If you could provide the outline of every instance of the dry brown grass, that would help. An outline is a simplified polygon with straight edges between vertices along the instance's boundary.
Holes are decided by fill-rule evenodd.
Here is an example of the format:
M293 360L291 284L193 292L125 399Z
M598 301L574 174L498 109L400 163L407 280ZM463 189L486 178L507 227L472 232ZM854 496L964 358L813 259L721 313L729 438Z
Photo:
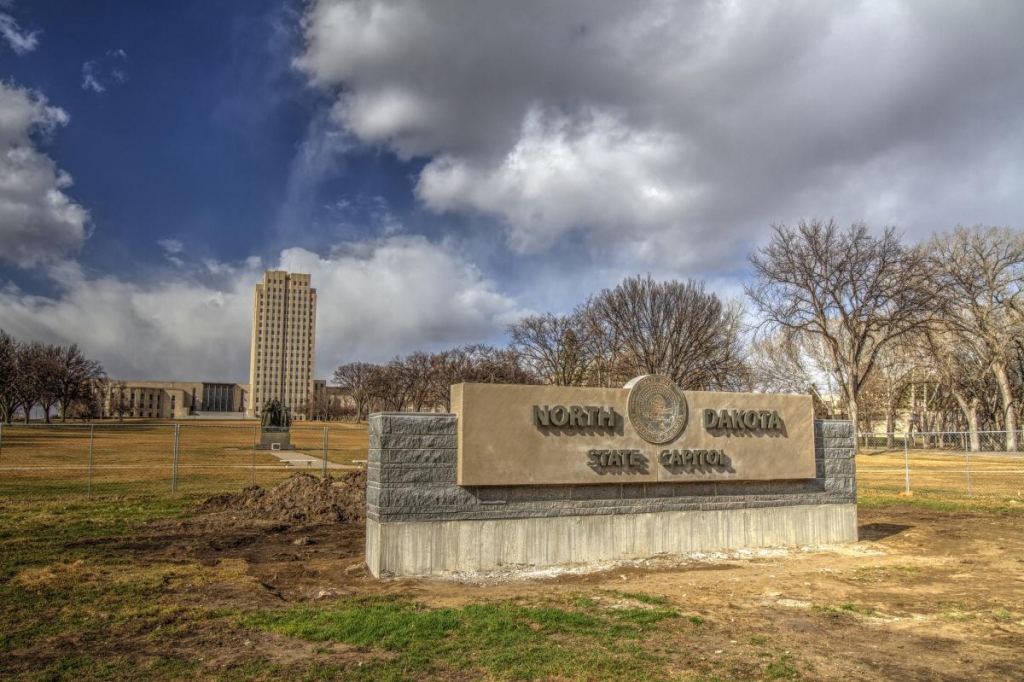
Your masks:
M92 492L170 492L176 422L127 420L88 424L3 426L0 448L0 491L11 493L85 492L92 488ZM211 421L185 420L179 422L177 491L181 492L236 490L249 484L274 485L296 471L268 452L252 450L259 428L255 421ZM917 495L951 498L989 498L1024 501L1024 456L1004 453L972 453L969 458L970 492L968 496L968 460L964 453L913 451L909 454L911 489ZM857 456L858 488L867 493L901 493L905 488L904 454L900 451ZM366 424L330 423L326 427L328 464L347 466L367 458L368 440ZM297 422L290 432L296 451L320 459L324 450L324 423ZM308 469L322 470L316 463Z
M856 460L858 488L863 491L898 492L905 490L906 467L909 462L911 490L916 494L946 497L964 497L968 495L968 479L970 483L970 496L1024 500L1024 456L1014 453L970 453L953 453L937 451L912 451L905 460L904 452L859 455Z
M90 424L4 426L0 443L0 490L28 492L36 488L41 495L48 488L83 492L91 487L93 492L158 492L171 490L176 426L174 422L131 421ZM295 472L295 467L282 463L282 459L268 452L253 449L260 436L258 423L235 421L213 422L185 421L178 424L177 491L182 492L235 489L254 483L265 485L275 484ZM329 465L349 466L367 457L368 441L366 424L327 424L327 457ZM299 422L292 427L291 436L296 452L320 459L324 455L325 425Z

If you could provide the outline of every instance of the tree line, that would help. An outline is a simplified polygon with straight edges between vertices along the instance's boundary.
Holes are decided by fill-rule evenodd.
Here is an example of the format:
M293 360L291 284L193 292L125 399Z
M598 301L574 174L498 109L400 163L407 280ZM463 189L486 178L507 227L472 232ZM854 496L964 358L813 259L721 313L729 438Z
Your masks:
M450 386L461 382L523 384L537 383L539 379L525 368L515 350L482 344L472 344L432 353L418 352L381 364L358 362L342 365L334 373L332 379L334 385L344 388L352 409L341 414L363 421L369 413L380 411L417 411L439 409L450 411ZM331 415L330 396L315 396L306 413L316 418L324 418Z
M101 415L105 374L99 362L85 357L77 345L62 346L20 341L0 329L0 421L10 424L19 410L27 424L33 407L41 407L46 423L50 423L55 406L63 422L68 418L89 418Z
M419 352L383 364L351 363L337 368L332 381L350 394L357 420L376 410L448 409L448 386L462 381L615 387L639 374L658 373L670 377L683 389L805 393L813 396L819 417L852 419L860 430L884 424L887 431L895 431L898 411L911 413L911 430L970 430L973 449L979 449L979 430L1008 430L1008 449L1017 450L1024 381L1024 232L998 227L963 227L908 245L893 228L874 235L863 222L841 227L831 220L774 225L769 243L748 256L753 276L744 288L745 298L725 303L699 281L655 281L650 275L632 277L589 298L570 313L531 315L507 326L508 347L467 346L432 354Z
M980 449L980 430L1007 431L1007 450L1018 450L1024 375L1024 232L994 227L962 227L907 246L892 229L873 237L862 223L842 230L832 222L816 221L791 228L776 226L770 243L750 258L757 280L745 289L764 332L752 347L751 365L761 390L811 390L828 399L827 411L851 418L861 430L880 422L892 433L898 409L911 411L909 428L919 431L968 430L972 450Z
M768 243L749 256L752 275L740 300L724 301L698 280L657 281L649 275L631 277L592 296L567 314L533 314L507 326L508 346L467 345L431 353L418 351L382 364L359 362L338 366L331 380L346 395L343 403L330 394L315 394L296 411L314 419L363 418L373 411L450 410L449 386L462 382L618 387L637 374L667 375L682 389L804 393L813 396L818 417L852 419L859 430L896 430L898 414L909 413L911 431L969 431L971 449L980 449L980 431L1008 431L1007 448L1017 451L1024 397L1024 232L985 226L963 227L908 245L893 228L874 235L863 222L841 227L833 221L814 221L774 226ZM27 416L38 405L49 422L55 406L62 419L103 415L104 394L110 393L110 412L121 417L131 405L123 384L107 387L102 365L85 357L76 345L62 346L18 341L0 329L0 420L9 423L18 411Z

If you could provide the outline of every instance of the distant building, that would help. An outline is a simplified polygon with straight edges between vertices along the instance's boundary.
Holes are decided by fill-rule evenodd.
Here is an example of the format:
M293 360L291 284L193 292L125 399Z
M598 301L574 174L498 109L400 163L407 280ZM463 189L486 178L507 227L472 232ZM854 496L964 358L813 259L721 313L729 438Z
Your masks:
M176 419L199 416L225 417L245 414L249 386L232 383L119 380L107 381L103 416L112 417Z
M290 273L282 271L265 271L262 282L254 287L250 372L251 397L248 412L255 417L270 400L278 399L297 416L301 407L309 401L314 391L314 359L317 292L311 286L310 275Z
M324 393L328 406L332 408L355 409L355 402L351 396L351 391L349 388L336 386L325 386Z

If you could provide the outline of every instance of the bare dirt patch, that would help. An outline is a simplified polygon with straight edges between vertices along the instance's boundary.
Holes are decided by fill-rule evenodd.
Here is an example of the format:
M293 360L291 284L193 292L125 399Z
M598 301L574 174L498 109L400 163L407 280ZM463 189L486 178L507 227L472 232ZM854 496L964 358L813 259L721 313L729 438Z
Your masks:
M366 474L365 469L348 473L337 479L329 477L323 478L303 473L297 474L269 490L258 486L251 486L238 493L223 493L209 498L196 506L197 514L209 516L208 522L215 522L217 513L221 513L232 522L243 519L292 524L297 523L310 523L325 524L351 522L358 523L365 519L365 502Z

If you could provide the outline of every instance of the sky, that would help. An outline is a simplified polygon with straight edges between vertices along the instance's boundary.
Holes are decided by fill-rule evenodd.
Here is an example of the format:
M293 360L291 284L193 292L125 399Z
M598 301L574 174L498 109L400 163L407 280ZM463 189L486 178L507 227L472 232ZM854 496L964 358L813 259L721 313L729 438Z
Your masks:
M139 2L135 0L0 0L0 327L20 339L79 345L117 378L247 382L252 288L266 268L310 273L319 295L315 374L327 378L339 364L478 342L505 343L504 326L528 314L566 311L630 275L702 280L724 299L740 298L750 274L747 256L769 240L772 225L820 218L897 228L910 243L964 223L1024 227L1024 3L1017 1L666 1L258 0Z

